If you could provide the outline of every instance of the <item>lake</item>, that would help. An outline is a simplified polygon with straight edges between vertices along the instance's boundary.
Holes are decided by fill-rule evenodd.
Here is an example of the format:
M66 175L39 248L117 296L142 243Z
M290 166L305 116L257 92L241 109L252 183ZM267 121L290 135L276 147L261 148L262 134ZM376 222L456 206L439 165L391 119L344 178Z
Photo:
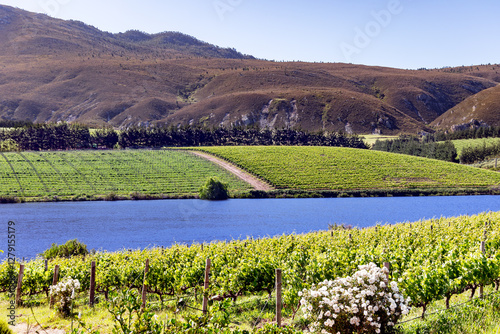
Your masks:
M359 198L297 199L236 199L219 202L212 202L197 200L166 200L144 201L34 203L0 205L1 229L0 249L7 249L7 222L13 220L16 224L16 257L21 258L31 258L49 248L52 243L64 243L68 240L77 238L91 249L114 251L126 248L136 249L155 246L168 246L175 243L209 242L215 240L229 240L252 236L256 238L261 237L328 229L329 224L349 224L359 228L383 224L480 213L487 211L500 211L500 196L447 196L441 197L393 197Z

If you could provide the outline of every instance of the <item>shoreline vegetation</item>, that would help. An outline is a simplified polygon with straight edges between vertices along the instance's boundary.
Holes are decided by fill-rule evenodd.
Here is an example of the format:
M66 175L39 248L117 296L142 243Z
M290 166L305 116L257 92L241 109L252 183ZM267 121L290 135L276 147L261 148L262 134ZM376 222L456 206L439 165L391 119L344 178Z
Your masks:
M231 199L254 199L307 198L357 198L380 197L408 197L431 196L470 196L493 195L500 195L500 187L480 187L476 188L462 188L452 189L448 188L408 189L372 189L350 190L331 190L313 191L289 189L274 190L268 191L252 190L248 192L232 194ZM102 195L88 195L40 197L29 198L10 196L0 196L0 204L40 203L61 202L113 201L163 200L195 199L199 199L199 195L193 195L185 194L181 195L149 194L134 193L129 195L118 195L114 193Z

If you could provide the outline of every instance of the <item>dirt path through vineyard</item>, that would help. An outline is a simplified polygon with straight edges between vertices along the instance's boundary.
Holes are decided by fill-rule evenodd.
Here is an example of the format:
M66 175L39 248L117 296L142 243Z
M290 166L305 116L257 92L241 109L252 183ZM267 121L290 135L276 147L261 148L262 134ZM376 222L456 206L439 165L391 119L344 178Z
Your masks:
M268 191L274 189L270 185L246 172L234 165L230 163L209 154L197 151L189 151L194 154L217 164L251 185L257 190Z

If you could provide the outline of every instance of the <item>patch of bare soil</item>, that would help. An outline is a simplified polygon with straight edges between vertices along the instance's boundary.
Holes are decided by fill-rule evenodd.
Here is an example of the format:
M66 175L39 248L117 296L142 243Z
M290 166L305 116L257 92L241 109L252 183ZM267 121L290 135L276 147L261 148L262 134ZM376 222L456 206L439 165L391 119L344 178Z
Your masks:
M270 185L246 172L241 169L230 163L215 157L209 154L197 151L192 151L192 153L201 157L217 164L223 168L227 170L254 187L254 189L264 191L269 191L273 189Z

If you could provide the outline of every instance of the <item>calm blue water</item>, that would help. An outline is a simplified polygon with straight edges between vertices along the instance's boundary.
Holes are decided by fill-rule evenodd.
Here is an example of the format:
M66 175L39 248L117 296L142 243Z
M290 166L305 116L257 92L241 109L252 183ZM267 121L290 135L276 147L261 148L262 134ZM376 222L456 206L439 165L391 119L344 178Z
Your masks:
M142 248L154 246L166 246L176 243L209 242L213 240L226 240L244 238L248 236L259 237L327 229L329 224L349 224L359 227L366 227L381 223L392 223L479 213L487 211L500 211L500 196L456 196L452 197L410 197L364 198L300 199L240 199L218 202L211 202L196 200L126 201L116 202L81 202L6 204L0 205L0 249L7 249L7 224L9 220L16 222L16 256L30 258L50 247L51 243L63 243L70 239L77 238L91 248L113 251L125 248Z

